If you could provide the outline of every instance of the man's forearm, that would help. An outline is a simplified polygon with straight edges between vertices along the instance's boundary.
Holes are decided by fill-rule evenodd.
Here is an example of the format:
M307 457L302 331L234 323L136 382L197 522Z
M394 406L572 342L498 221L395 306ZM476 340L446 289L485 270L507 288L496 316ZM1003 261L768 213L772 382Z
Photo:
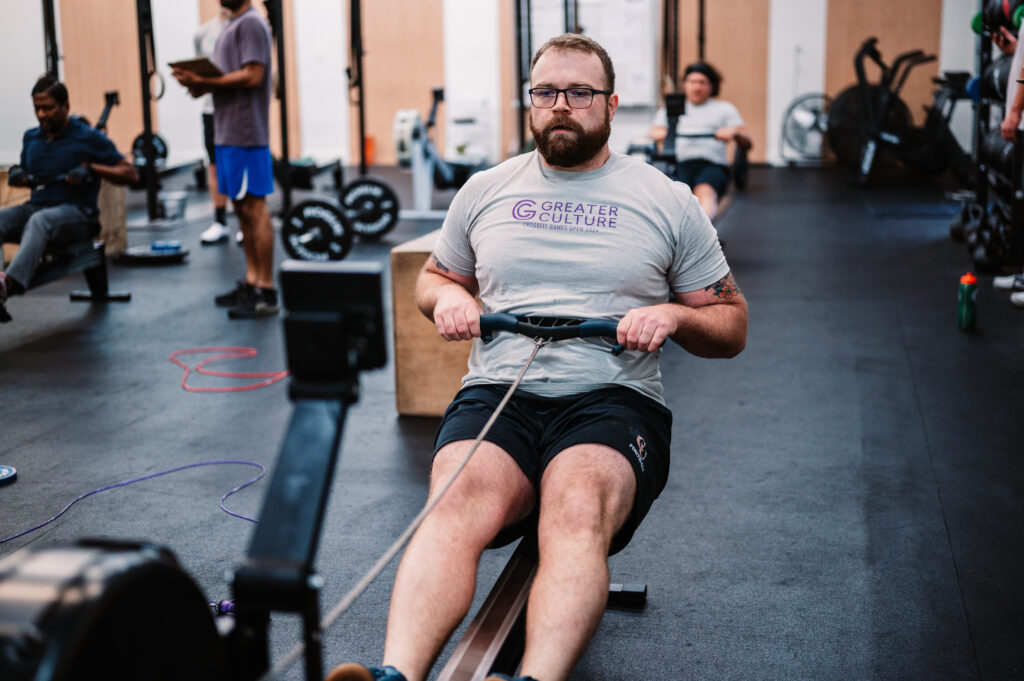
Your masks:
M677 305L678 324L676 332L671 336L674 341L693 355L706 358L730 358L740 353L745 347L747 324L747 305L743 300L736 302L708 305L700 307L689 307L675 303L668 304Z
M463 292L470 299L474 298L472 294L461 285L444 276L430 272L421 272L416 287L415 295L418 308L429 320L434 321L434 310L441 292L446 290L451 291L457 289Z
M121 163L114 165L107 165L94 162L89 164L89 168L97 174L100 178L108 180L116 184L129 184L138 182L139 178L138 173L133 164L126 160Z

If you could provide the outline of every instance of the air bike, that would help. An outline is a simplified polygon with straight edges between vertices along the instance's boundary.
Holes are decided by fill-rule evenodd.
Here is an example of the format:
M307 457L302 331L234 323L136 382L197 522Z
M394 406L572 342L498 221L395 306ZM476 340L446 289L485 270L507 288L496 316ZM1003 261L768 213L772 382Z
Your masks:
M285 261L279 278L286 310L284 325L293 412L247 554L232 576L232 617L215 618L205 596L168 549L148 543L84 539L71 546L21 550L0 561L0 677L5 681L64 681L82 679L169 681L247 681L279 678L290 663L304 658L306 681L324 679L321 633L344 608L335 606L334 615L321 619L318 593L322 582L314 563L348 407L358 400L358 372L386 366L381 270L378 264ZM522 540L439 678L446 681L480 680L493 671L511 673L517 668L523 649L523 611L536 563L536 540L529 535ZM552 327L506 315L485 315L480 319L485 342L500 330L551 340L592 336L615 337L615 321L579 320L568 326ZM269 650L270 612L299 613L303 623L303 641L271 668ZM645 604L646 586L612 585L609 606L638 609ZM339 605L358 596L358 586ZM390 559L386 554L377 565L383 567Z

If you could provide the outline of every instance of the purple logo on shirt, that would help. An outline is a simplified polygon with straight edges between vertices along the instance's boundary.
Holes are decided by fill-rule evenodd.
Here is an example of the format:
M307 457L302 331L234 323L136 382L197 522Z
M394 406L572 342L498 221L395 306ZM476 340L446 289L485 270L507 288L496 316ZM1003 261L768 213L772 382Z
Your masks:
M523 199L515 203L512 210L512 217L527 227L557 231L574 231L597 232L603 229L617 229L618 213L618 206L606 204L584 202Z

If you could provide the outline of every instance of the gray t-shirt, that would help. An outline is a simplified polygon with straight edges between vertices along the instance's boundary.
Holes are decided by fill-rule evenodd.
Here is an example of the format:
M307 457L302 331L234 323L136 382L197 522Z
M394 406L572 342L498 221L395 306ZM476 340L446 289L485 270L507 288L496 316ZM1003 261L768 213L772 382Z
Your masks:
M266 19L253 8L236 17L232 17L225 25L217 40L212 61L225 73L236 71L250 63L262 64L265 68L263 82L257 88L220 88L214 91L214 112L215 144L235 146L265 146L269 144L269 108L271 96L271 31Z
M587 172L559 171L544 167L538 153L531 151L473 176L455 197L447 215L434 254L438 261L455 273L477 278L484 313L504 312L519 316L581 317L620 320L630 309L667 302L672 292L701 290L727 275L729 268L717 240L717 233L689 189L640 160L614 152L602 168ZM587 392L614 384L631 387L664 404L658 353L627 351L616 357L609 353L612 342L604 339L576 339L555 342L541 349L522 382L523 391L548 397ZM464 384L511 383L530 354L534 343L525 337L500 331L489 345L475 339Z
M680 160L703 159L723 165L729 165L726 153L726 143L712 137L688 138L680 136L686 134L695 134L714 133L719 127L740 126L744 124L739 112L730 102L714 99L709 99L699 106L687 102L684 115L679 117L676 129L676 158ZM667 128L667 114L664 107L656 112L653 125Z

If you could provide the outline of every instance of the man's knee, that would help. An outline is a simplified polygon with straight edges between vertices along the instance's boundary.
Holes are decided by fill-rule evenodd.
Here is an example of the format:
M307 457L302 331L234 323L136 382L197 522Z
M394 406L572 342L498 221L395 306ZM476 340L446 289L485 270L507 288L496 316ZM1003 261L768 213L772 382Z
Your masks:
M602 445L585 445L569 449L555 457L545 472L541 487L540 534L552 537L576 537L610 543L615 533L624 523L632 509L637 487L635 474L630 464L620 452Z
M432 513L433 519L477 525L481 531L496 534L507 524L525 518L532 508L534 495L529 481L509 455L492 443L483 442L443 495ZM434 460L431 476L431 497L438 495L454 474L472 443L465 441L450 443L439 450Z

